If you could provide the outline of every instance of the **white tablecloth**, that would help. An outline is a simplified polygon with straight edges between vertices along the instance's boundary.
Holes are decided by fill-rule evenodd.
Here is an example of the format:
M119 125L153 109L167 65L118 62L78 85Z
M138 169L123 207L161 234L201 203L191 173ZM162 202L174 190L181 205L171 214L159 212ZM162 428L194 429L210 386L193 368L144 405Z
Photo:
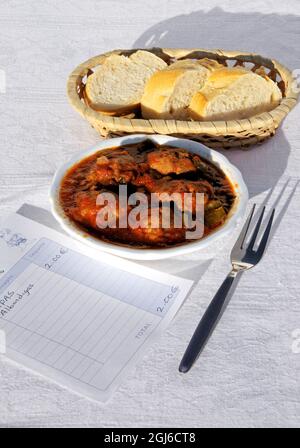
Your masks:
M299 188L277 220L277 229L263 262L243 277L218 327L197 364L188 375L180 375L177 370L179 361L194 328L229 268L229 254L233 239L225 242L215 258L211 252L153 265L198 280L197 286L162 339L149 352L114 396L111 402L104 406L84 399L1 357L0 362L0 426L181 426L298 426L300 414L300 359L292 334L300 326L299 269L300 265L299 206ZM1 216L14 211L25 201L48 209L48 188L55 169L75 152L94 144L100 137L67 103L65 88L67 75L77 64L94 55L111 49L150 46L219 48L248 50L276 58L293 70L300 66L300 4L298 0L235 2L222 0L182 1L138 1L54 0L40 1L2 0L0 15L0 69L1 81L6 74L6 93L0 84L0 144L1 148L0 179ZM264 144L247 152L238 150L226 152L230 160L240 168L248 185L252 201L262 202L271 187L275 187L270 202L289 178L279 209L283 206L299 175L300 165L300 109L298 105L289 115L275 137Z

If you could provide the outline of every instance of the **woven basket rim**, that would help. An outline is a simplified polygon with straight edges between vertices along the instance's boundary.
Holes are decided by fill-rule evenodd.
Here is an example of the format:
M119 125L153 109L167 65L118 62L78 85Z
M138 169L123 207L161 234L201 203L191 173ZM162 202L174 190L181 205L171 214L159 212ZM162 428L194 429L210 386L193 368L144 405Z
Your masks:
M71 73L68 78L67 85L67 92L68 98L71 104L82 116L90 121L100 121L103 126L112 127L120 130L124 132L139 132L139 127L143 133L148 127L150 133L153 133L153 128L158 128L162 126L170 130L170 133L178 133L187 131L192 134L207 133L225 133L236 132L236 129L251 130L265 126L278 126L289 112L296 104L299 94L293 87L294 79L290 70L274 59L266 58L258 54L240 51L229 51L217 49L212 50L195 48L137 48L128 50L124 49L115 50L95 56L78 65ZM269 68L278 72L284 84L285 94L279 105L270 111L261 113L252 117L238 120L212 121L172 120L135 118L112 116L104 114L93 109L81 100L77 88L78 84L87 73L93 68L102 63L104 59L113 54L131 54L139 50L143 50L162 54L167 57L180 59L197 55L204 57L216 58L220 60L235 60L243 62L248 62Z

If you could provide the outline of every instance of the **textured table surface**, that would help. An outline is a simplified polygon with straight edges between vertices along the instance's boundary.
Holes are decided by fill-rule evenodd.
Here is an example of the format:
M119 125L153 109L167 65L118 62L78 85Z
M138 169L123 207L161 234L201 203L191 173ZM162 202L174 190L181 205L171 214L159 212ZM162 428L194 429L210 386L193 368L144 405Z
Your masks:
M248 185L252 202L262 202L269 192L269 204L281 195L274 234L263 262L243 277L218 327L194 369L186 376L178 374L178 363L195 326L229 268L228 258L234 235L221 246L205 253L159 263L152 263L154 267L195 279L197 285L162 339L147 354L107 405L101 405L78 396L0 356L0 426L158 426L180 427L217 426L300 426L300 360L299 345L293 336L300 327L300 282L299 187L294 193L287 207L287 200L296 183L300 168L300 109L298 105L289 115L275 137L263 145L244 152L238 150L225 152L228 158L240 168ZM24 201L48 209L48 188L55 169L75 152L94 144L100 137L69 105L65 93L65 83L68 74L77 64L96 54L116 48L155 46L219 48L248 50L276 58L292 69L300 68L300 4L298 0L272 1L233 2L224 0L182 1L140 1L52 0L40 1L2 0L0 15L0 69L1 81L6 74L6 90L0 85L0 192L1 216L16 210Z

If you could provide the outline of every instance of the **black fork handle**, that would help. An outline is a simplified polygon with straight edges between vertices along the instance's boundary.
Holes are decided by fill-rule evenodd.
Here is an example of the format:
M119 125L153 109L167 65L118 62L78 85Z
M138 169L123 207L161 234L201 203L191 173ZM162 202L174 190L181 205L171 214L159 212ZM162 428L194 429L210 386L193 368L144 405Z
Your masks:
M225 302L230 296L230 291L233 291L232 286L242 270L238 271L231 271L225 279L212 300L196 329L185 352L180 364L179 369L180 372L184 373L188 372L198 357L205 345L217 323L223 308Z

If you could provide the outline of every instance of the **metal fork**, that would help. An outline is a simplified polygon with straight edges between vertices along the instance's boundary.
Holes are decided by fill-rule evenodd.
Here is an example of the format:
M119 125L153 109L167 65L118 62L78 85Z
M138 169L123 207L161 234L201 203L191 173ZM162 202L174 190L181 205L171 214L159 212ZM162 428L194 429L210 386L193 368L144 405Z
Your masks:
M231 257L232 269L222 284L211 302L197 327L185 352L179 367L179 371L183 373L188 372L200 354L217 323L221 314L224 303L228 299L234 290L233 286L237 279L242 273L256 265L261 259L265 251L270 233L274 216L275 209L273 209L259 244L257 250L254 250L255 241L256 242L265 211L265 205L263 208L248 244L246 243L246 239L253 216L256 205L255 203L231 252Z

